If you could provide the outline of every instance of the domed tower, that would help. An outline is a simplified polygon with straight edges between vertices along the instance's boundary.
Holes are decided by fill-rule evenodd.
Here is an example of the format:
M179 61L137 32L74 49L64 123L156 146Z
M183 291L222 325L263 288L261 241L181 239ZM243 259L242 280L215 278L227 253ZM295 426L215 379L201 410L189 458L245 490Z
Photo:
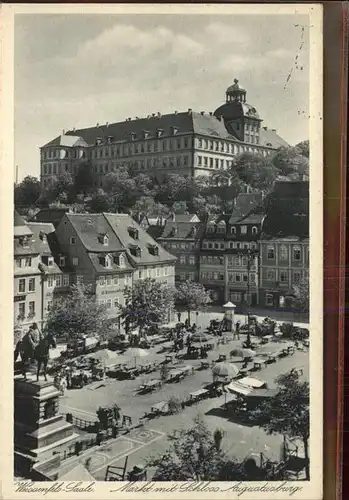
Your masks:
M224 120L225 127L229 133L241 141L253 144L259 144L259 133L262 120L255 108L246 102L246 97L247 93L245 89L239 86L239 81L234 78L234 84L228 87L226 91L226 102L217 109L214 113L216 117Z

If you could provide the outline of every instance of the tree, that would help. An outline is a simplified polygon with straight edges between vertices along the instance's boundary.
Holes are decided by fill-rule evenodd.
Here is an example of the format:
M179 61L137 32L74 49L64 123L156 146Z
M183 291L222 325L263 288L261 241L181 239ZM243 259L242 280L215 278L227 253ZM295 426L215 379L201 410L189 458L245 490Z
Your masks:
M191 281L187 281L182 283L177 287L176 296L176 300L184 307L188 314L188 320L190 325L190 317L191 311L203 309L211 302L210 294L208 293L203 285L199 283Z
M272 161L269 157L265 157L260 154L248 153L243 153L236 158L231 168L235 170L240 179L240 180L254 188L265 189L271 186L274 182L277 176L278 172Z
M76 173L74 181L75 185L75 193L77 194L81 193L86 196L94 192L96 188L95 189L96 176L93 167L91 163L83 163L79 165L77 173Z
M187 202L185 201L177 201L173 203L172 207L172 211L176 214L184 214L188 211Z
M301 155L309 159L309 140L304 140L306 141L301 141L300 143L296 144L296 148L300 151Z
M309 455L308 444L310 432L309 409L309 383L300 381L298 373L291 370L290 372L280 375L276 380L279 390L278 394L274 397L261 404L251 415L256 422L270 434L282 434L291 438L298 438L302 439L304 447L306 479L309 480Z
M107 212L111 209L108 195L104 192L104 190L100 188L97 191L87 202L87 207L90 213L98 213Z
M107 334L109 330L108 323L108 317L106 307L97 303L94 295L91 294L91 288L80 284L71 286L71 290L67 296L59 297L53 301L53 305L48 315L46 328L57 336L67 335L69 339L76 339L80 334L92 335L96 335L103 339Z
M308 311L309 309L309 300L310 296L309 287L309 277L305 277L307 278L302 279L298 284L293 286L295 297L295 306L304 311Z
M220 448L200 416L194 419L193 426L186 430L168 436L170 445L163 455L149 458L146 463L146 467L151 467L157 469L152 480L159 481L195 481L226 480L246 480L243 465L228 459L224 453Z
M151 278L137 281L132 287L126 287L124 292L125 300L125 306L120 306L121 312L121 317L129 328L138 328L140 337L144 334L145 329L165 321L169 310L173 309L173 291L170 287Z
M40 181L36 177L32 176L26 176L21 183L14 187L14 201L15 205L28 206L34 206L39 198L41 193L41 188Z
M297 147L288 146L284 146L279 148L273 158L273 163L281 175L287 176L294 175L303 176L309 172L309 164L308 160L301 152Z

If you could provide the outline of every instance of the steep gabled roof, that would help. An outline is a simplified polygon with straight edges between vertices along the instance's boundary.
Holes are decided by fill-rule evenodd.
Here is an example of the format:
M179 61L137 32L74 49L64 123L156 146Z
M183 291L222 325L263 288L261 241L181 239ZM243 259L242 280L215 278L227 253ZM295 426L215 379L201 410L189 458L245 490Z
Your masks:
M56 227L59 223L63 217L65 213L69 213L69 209L65 208L44 208L42 209L41 209L31 218L29 222L35 222L52 223Z
M120 240L114 231L112 231L107 219L102 213L96 214L72 214L68 213L64 216L69 220L79 237L81 242L87 251L92 252L113 252L123 250L123 246ZM98 238L106 234L108 235L108 245L104 245Z
M277 149L283 146L289 146L289 144L277 134L276 130L263 127L260 128L259 139L259 144L262 146Z
M237 196L234 209L229 221L230 224L237 224L240 220L244 219L256 209L263 202L263 198L261 193L241 193Z
M52 253L49 244L48 240L47 235L54 232L54 228L53 224L43 223L28 223L33 235L33 242L37 251L41 255L51 255Z
M161 262L173 262L177 258L165 250L161 245L157 244L155 240L134 221L130 215L126 214L117 214L103 213L104 216L119 239L123 248L127 250L129 256L132 262L138 265L149 264L157 264ZM141 251L140 257L131 254L131 247L138 247ZM130 233L130 228L135 228L138 232L138 239L133 238ZM154 246L158 246L158 255L154 255L148 250Z
M42 147L58 146L67 147L84 146L88 146L88 145L83 138L76 135L75 133L73 134L67 133L69 134L61 135L50 141L43 146Z
M169 221L165 226L159 239L186 239L195 240L201 237L204 229L204 224L201 222L177 222Z

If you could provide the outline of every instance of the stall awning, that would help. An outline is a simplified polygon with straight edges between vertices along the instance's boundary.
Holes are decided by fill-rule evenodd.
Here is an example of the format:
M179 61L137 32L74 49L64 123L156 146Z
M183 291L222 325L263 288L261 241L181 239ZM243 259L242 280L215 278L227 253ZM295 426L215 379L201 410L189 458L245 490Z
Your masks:
M247 396L250 398L268 398L275 397L278 393L279 392L278 389L258 389L256 390L251 390Z
M252 390L252 388L245 386L235 382L231 382L230 384L225 387L225 389L229 390L231 392L243 395L248 395Z
M249 377L245 377L239 380L240 385L241 384L251 388L261 388L266 385L266 382L258 379L256 378Z

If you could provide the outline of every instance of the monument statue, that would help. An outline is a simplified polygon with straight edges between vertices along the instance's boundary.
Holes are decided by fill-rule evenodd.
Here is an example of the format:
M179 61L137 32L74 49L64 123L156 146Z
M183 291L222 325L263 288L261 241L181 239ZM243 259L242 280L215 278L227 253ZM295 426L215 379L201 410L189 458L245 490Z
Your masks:
M15 349L14 358L15 362L20 354L22 362L21 365L21 371L26 381L27 377L27 372L33 360L37 361L36 379L39 380L41 366L43 366L43 372L45 380L47 380L46 372L49 356L49 351L51 347L56 347L56 341L54 336L50 332L46 335L39 331L36 323L33 323L27 332L17 344Z

